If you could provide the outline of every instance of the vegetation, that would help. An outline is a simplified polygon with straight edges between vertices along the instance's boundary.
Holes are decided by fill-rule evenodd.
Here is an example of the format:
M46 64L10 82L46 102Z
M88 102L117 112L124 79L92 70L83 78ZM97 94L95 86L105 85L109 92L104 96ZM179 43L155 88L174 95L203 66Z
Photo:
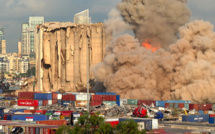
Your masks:
M90 115L87 113L84 114L84 115L80 117L76 125L74 126L66 126L66 125L59 127L59 128L56 133L59 134L145 134L146 132L146 130L139 131L138 128L138 124L133 120L128 120L120 123L114 127L112 127L109 123L105 123L103 117L99 116L98 112L94 115Z
M35 76L36 72L35 74L36 71L36 68L34 67L31 68L27 70L27 75L28 77Z

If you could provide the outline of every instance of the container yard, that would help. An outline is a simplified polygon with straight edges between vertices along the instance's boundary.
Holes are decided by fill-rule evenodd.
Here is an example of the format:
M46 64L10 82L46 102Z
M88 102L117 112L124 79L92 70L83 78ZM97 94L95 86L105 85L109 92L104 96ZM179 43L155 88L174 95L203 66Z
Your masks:
M145 129L149 133L173 133L178 131L179 133L190 132L215 132L215 114L214 110L215 104L194 104L188 100L147 100L132 99L120 98L120 96L112 92L97 92L89 94L90 115L94 115L97 112L101 113L98 115L105 118L105 123L109 123L113 127L114 127L121 122L128 120L134 120L139 125L139 129ZM40 92L19 92L17 97L9 97L1 99L0 119L0 132L5 133L9 133L17 128L22 129L23 133L43 134L44 133L55 134L57 129L61 126L66 125L73 126L80 116L81 117L87 110L87 93L81 92L68 92L64 93L56 92L48 92L44 93Z

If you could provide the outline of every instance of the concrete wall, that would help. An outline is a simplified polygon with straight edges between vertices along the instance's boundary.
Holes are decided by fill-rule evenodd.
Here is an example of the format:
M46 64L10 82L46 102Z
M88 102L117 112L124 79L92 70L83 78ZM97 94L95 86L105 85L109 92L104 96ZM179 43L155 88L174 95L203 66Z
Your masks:
M50 22L41 24L35 32L36 61L36 80L37 78L36 87L36 91L56 91L60 89L67 91L76 91L80 85L86 86L87 82L87 59L89 55L89 63L90 67L102 61L105 54L105 37L104 26L102 23L92 24L80 24L68 23ZM90 73L90 78L94 78L91 72Z

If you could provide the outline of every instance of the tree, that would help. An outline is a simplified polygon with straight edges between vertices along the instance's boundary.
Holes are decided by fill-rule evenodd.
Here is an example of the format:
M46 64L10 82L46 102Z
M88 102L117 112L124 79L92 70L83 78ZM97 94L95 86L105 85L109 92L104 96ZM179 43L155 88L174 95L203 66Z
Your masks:
M133 120L129 120L122 122L120 122L117 126L113 127L108 123L105 123L104 118L102 117L97 113L94 115L89 115L89 113L86 113L80 117L78 121L75 125L74 127L66 126L60 126L56 133L59 134L145 134L146 132L146 130L139 131L138 128L138 124Z

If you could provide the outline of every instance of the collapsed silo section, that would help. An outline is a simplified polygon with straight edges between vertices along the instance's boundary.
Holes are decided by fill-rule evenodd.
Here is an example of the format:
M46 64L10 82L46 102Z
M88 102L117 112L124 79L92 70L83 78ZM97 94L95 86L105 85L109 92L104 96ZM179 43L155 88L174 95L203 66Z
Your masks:
M36 87L36 91L57 91L61 89L67 91L76 91L86 87L87 83L87 64L89 58L89 68L94 65L102 61L105 54L105 37L104 26L102 23L90 24L80 24L68 23L50 22L48 23L44 23L40 25L35 33L36 69L36 80L37 78ZM90 77L92 80L93 76L90 71Z

